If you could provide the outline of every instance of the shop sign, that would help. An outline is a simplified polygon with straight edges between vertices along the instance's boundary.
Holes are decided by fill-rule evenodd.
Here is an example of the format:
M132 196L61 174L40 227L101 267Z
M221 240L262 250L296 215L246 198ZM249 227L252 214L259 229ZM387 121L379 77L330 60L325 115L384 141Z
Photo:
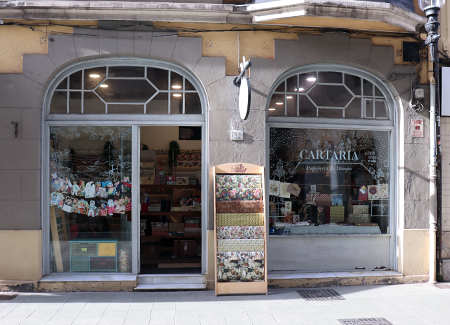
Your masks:
M423 119L412 119L412 137L424 137L423 130Z

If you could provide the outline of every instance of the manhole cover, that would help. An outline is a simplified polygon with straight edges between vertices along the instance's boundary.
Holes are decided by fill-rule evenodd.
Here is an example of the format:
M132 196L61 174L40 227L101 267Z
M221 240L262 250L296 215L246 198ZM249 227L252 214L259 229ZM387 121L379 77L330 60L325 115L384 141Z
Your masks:
M2 293L0 293L0 300L13 300L16 296L17 298L18 294Z
M392 323L388 321L384 318L361 318L359 319L345 319L339 320L342 324L347 325L393 325Z
M444 283L437 283L436 282L435 287L442 289L450 289L450 284Z
M344 300L346 299L339 294L339 293L332 289L317 289L315 290L296 290L299 295L306 300L318 301L327 300Z

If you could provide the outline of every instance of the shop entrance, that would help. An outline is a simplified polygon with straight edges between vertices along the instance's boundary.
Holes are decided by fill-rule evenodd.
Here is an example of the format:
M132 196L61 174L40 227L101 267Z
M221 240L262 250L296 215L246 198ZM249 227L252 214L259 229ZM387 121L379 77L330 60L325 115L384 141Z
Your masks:
M140 126L140 178L139 193L140 201L139 274L201 274L202 229L201 216L201 167L202 143L200 126Z

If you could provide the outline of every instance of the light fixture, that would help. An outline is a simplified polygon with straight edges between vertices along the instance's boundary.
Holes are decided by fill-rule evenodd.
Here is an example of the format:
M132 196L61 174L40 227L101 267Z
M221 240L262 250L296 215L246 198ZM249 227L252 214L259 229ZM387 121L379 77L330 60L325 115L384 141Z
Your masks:
M275 111L277 109L273 108L270 108L267 110L271 111Z
M299 88L298 91L300 92L304 91L304 88Z
M183 87L180 85L172 85L172 88L175 89L180 89Z
M312 82L315 82L316 81L316 77L309 77L305 80Z
M92 78L98 78L101 76L98 74L90 74L89 76Z
M181 97L182 95L183 94L175 93L172 95L175 97Z
M419 0L419 6L421 10L423 10L425 14L428 19L427 23L425 24L425 28L428 34L427 38L424 43L424 46L429 46L430 52L430 61L435 62L436 49L440 35L438 34L439 24L438 17L440 9L445 4L445 0Z
M276 102L276 105L283 105L285 103L281 102Z
M101 84L100 87L103 88L108 88L108 85L106 84Z
M289 95L285 97L288 99L292 99L294 97L290 95Z

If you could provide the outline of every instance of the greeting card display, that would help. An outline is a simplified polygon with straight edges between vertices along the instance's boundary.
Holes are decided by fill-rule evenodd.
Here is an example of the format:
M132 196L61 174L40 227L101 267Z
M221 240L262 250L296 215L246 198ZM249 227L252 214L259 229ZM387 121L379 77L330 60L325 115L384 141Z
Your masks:
M225 164L214 167L215 193L214 205L216 266L215 270L216 280L216 295L227 294L254 293L262 293L267 294L267 271L265 267L266 243L264 208L264 184L263 167L249 164ZM272 180L269 189L269 195L280 196L280 182ZM288 184L284 184L283 195L290 197L291 193L287 190Z

